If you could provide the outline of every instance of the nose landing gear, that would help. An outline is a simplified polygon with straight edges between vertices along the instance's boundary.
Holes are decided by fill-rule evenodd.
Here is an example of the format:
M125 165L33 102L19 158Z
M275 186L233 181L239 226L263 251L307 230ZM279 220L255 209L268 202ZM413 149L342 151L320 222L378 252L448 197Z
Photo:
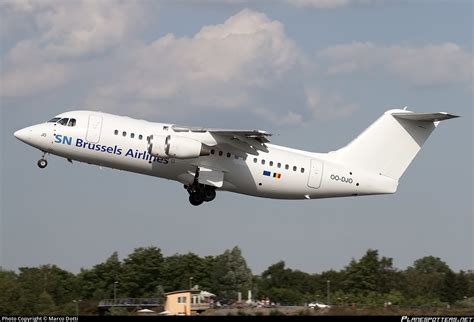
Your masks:
M46 167L48 163L46 159L46 153L44 153L42 157L37 163L38 167L42 169Z
M43 169L44 168L46 167L48 163L46 159L40 159L37 163L38 167Z

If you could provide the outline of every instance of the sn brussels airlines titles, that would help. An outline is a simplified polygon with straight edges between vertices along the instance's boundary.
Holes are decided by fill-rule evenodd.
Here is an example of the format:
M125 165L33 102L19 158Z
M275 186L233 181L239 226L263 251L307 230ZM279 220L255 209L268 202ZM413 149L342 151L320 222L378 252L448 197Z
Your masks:
M441 121L459 117L445 112L433 112L423 113L410 111L406 108L387 110L358 136L344 147L323 153L301 150L270 144L271 133L261 130L220 129L184 126L173 124L152 122L100 112L83 110L62 113L48 121L21 129L14 133L15 137L42 152L43 156L37 163L40 168L47 167L47 156L54 155L64 158L71 162L75 161L173 180L182 184L188 193L189 202L195 206L214 200L218 191L228 191L258 197L280 199L299 199L306 200L324 198L387 194L396 193L400 179L427 139Z
M124 155L128 157L161 163L167 164L169 159L151 155L146 151L140 152L131 148L127 150L127 152L123 154L123 149L117 145L113 146L100 145L102 144L89 143L82 139L76 138L74 143L76 147L87 149L95 151L117 155ZM61 144L65 144L72 145L73 137L64 136L56 133L55 138L55 143Z

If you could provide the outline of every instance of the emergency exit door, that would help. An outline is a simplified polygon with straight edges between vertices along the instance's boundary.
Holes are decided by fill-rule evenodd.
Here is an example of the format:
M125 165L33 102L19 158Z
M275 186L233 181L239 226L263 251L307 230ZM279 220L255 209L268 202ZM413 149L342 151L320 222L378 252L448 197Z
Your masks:
M319 160L315 159L312 159L309 173L308 186L312 188L319 188L321 185L323 169L323 162Z

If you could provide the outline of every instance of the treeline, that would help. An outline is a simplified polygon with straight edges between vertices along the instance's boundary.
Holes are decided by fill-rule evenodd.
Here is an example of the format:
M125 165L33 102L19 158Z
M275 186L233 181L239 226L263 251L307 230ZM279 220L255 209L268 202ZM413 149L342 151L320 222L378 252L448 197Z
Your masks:
M245 299L248 290L252 290L255 298L269 297L272 302L284 304L300 304L316 301L327 302L328 290L331 304L382 305L389 302L393 305L426 306L451 305L474 296L474 271L453 272L447 264L437 257L429 256L416 260L413 265L404 270L394 269L392 259L379 256L378 251L369 249L360 260L353 260L341 271L329 270L316 275L286 268L283 261L271 265L259 276L253 275L237 246L217 256L201 257L192 253L164 257L158 247L136 248L122 262L115 252L106 261L88 269L83 269L76 275L53 265L45 265L37 267L21 267L18 272L0 270L0 315L30 315L75 314L77 308L84 314L95 314L99 300L113 298L115 290L117 298L162 297L164 292L185 289L196 284L201 288L218 295L218 299L235 299L240 291Z

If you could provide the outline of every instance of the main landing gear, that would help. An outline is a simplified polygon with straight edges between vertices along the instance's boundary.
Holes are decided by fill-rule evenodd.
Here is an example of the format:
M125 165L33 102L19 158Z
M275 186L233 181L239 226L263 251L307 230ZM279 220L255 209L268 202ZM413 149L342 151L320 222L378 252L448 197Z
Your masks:
M209 202L215 199L216 195L216 191L214 187L201 184L194 185L194 184L191 186L185 186L189 194L189 201L193 206L197 206L202 204L204 202Z
M48 163L46 159L46 153L44 153L42 157L37 163L38 167L42 169L46 167Z
M207 185L201 184L198 182L199 174L199 168L197 168L193 184L191 185L185 185L184 188L188 191L189 195L189 202L194 206L200 205L204 202L209 202L215 199L216 195L216 191L215 187Z

